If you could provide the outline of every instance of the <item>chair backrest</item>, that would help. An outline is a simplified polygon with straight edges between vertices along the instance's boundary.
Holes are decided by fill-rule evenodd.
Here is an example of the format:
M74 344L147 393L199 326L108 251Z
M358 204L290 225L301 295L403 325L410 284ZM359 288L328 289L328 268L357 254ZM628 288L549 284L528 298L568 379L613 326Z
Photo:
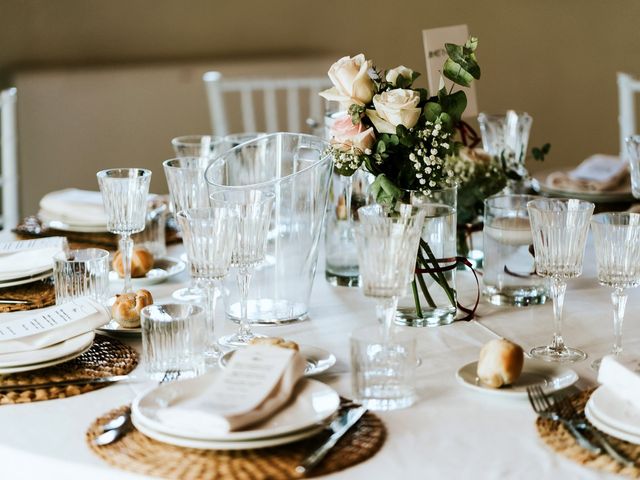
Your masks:
M617 77L619 100L619 119L620 141L620 156L623 157L625 150L625 138L638 133L637 129L635 101L635 95L640 93L640 80L636 79L630 75L623 73L618 73Z
M14 87L0 92L0 187L2 191L2 204L1 229L10 229L16 226L19 220L17 157L17 91Z
M212 126L214 135L223 136L230 133L230 121L226 104L234 94L239 95L239 102L243 132L263 132L270 133L284 131L297 133L304 131L305 126L322 125L323 119L323 99L317 94L322 90L331 86L330 80L326 77L258 78L251 77L241 78L224 78L220 72L211 71L204 74L203 78L207 93ZM264 123L258 123L258 113L262 110ZM279 115L279 105L285 104L284 115ZM262 96L262 108L257 108L260 103L253 101ZM285 94L284 103L278 97L281 91ZM301 99L306 95L307 101L302 103ZM280 119L286 116L286 123ZM302 118L306 111L306 118Z

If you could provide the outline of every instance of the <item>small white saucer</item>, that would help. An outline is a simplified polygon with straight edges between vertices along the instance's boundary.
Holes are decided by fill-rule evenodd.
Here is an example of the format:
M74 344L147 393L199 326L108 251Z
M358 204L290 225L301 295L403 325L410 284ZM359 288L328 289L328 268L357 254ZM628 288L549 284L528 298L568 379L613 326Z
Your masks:
M546 362L526 359L524 363L523 370L519 379L512 385L499 388L493 388L483 384L477 376L477 362L472 362L461 367L456 373L456 377L459 383L468 388L481 392L502 397L523 398L527 397L527 387L540 384L545 392L551 392L561 390L570 386L577 382L579 378L575 371L566 367Z
M307 363L304 376L307 377L318 375L326 371L336 363L336 357L331 353L321 348L305 345L299 345L300 352L305 358ZM231 350L222 355L219 360L219 365L225 369L235 350Z
M178 274L185 270L186 266L181 260L170 257L162 257L155 260L153 268L143 277L137 278L132 278L132 287L135 288L157 284L165 281L169 278ZM116 284L123 284L124 280L114 271L109 271L109 281Z
M119 324L113 319L111 321L104 325L96 329L108 333L121 334L128 335L141 335L141 327L129 328L124 327Z

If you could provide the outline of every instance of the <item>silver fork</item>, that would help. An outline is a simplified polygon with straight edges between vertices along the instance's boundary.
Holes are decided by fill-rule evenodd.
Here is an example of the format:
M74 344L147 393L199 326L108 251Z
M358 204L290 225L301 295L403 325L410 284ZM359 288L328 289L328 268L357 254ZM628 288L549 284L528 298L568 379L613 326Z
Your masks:
M534 410L540 417L545 418L562 423L570 432L580 446L595 454L600 454L602 449L594 444L584 435L580 431L571 421L562 416L556 406L552 404L539 385L535 385L527 388L528 399Z
M103 433L94 438L94 444L98 446L106 446L119 440L127 433L134 428L131 420L131 410L128 405L122 413L103 425ZM181 370L166 370L159 384L161 384L177 380L181 374Z
M623 465L630 467L634 467L635 463L630 459L613 447L606 437L595 428L591 426L581 414L579 414L571 402L567 397L559 398L554 394L554 398L559 404L562 415L572 421L577 428L591 433L596 440L612 458Z

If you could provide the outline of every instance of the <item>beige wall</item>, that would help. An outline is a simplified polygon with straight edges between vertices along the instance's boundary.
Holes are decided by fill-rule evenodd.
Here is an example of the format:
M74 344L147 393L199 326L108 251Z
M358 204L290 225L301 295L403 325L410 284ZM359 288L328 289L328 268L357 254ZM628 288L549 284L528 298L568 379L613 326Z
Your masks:
M383 68L401 63L425 71L420 31L424 28L464 23L480 38L479 57L484 75L478 86L479 109L497 112L510 107L530 112L534 118L532 145L550 141L553 146L549 165L572 165L594 152L617 153L618 146L616 71L624 71L640 76L640 1L636 0L431 0L395 1L315 0L241 1L189 0L0 0L0 79L32 68L118 65L155 62L186 61L210 64L235 58L259 58L298 54L312 57L364 52ZM170 113L152 104L146 112L133 108L118 115L108 113L114 102L101 94L98 81L90 107L98 109L88 118L63 119L68 112L62 108L57 119L42 119L36 130L33 125L21 124L23 130L55 132L59 122L74 126L59 133L68 144L68 154L84 173L76 179L89 185L93 171L106 165L100 163L101 155L87 155L87 143L112 151L115 157L135 163L136 157L162 155L155 146L142 144L127 156L118 145L122 138L140 135L145 142L154 141L150 132L172 135L166 119L168 115L185 117L184 128L204 125L207 113L200 107L205 97L190 97L188 110L182 111L177 103L172 104ZM47 165L45 171L29 145L22 145L23 196L25 211L33 208L31 197L46 189L67 186L69 171ZM102 138L87 138L84 127L101 119ZM37 112L37 94L31 99L20 99ZM144 100L144 92L136 90L137 99ZM126 89L127 77L120 80ZM38 142L32 135L28 142Z

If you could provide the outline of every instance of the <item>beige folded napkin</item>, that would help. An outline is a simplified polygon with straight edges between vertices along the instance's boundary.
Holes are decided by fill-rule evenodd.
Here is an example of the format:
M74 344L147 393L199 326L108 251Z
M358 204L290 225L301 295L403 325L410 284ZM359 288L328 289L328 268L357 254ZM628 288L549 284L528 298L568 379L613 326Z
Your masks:
M97 191L90 191L70 188L65 190L56 191L46 194L40 201L41 215L44 220L58 220L72 225L85 226L93 226L98 227L107 225L107 216L105 212L101 193Z
M25 277L47 271L53 268L53 257L57 254L67 249L67 240L63 237L51 237L47 238L0 243L0 281L5 281Z
M175 402L160 410L155 414L163 424L186 431L222 434L241 429L265 420L274 414L288 402L298 381L304 374L306 361L299 352L289 349L265 345L257 345L237 350L229 362L226 369L212 377L212 383L196 397L177 398Z
M618 157L598 154L596 154L583 161L577 168L571 171L567 172L560 171L551 173L547 178L546 182L549 187L562 190L584 192L603 192L617 190L625 183L629 183L629 174L626 162L620 160Z
M598 374L598 382L605 386L613 393L617 396L628 401L640 410L640 357L625 355L621 357L611 355L607 355L602 359Z
M72 302L36 310L0 314L0 354L23 352L43 348L93 330L109 322L110 318L109 311L102 305L89 298L81 298Z

